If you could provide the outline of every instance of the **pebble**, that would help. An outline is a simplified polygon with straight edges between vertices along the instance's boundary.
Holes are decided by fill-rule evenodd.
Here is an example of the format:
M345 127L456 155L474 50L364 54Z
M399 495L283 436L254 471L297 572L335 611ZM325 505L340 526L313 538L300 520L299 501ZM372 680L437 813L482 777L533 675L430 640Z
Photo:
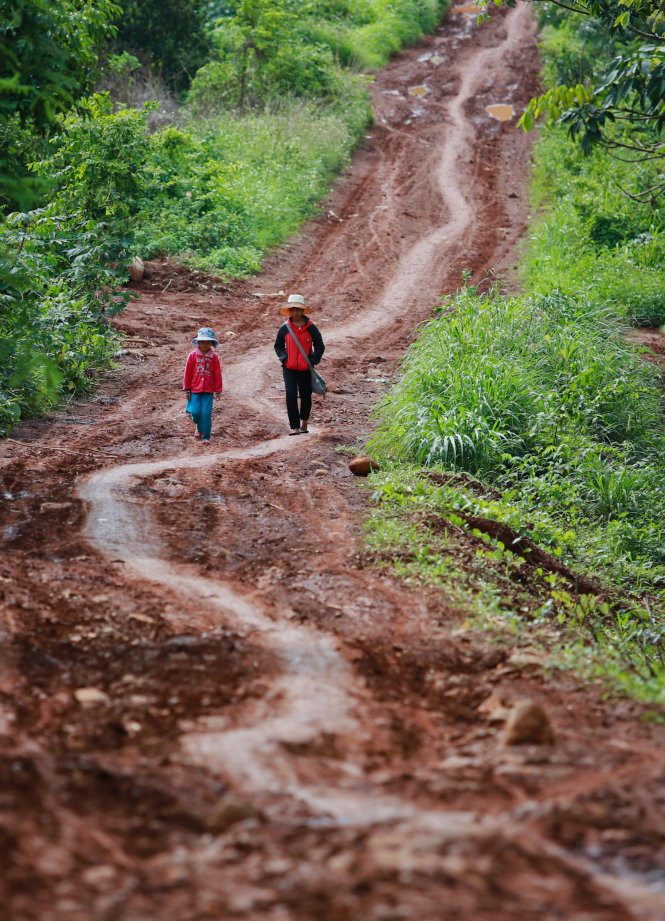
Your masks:
M211 832L222 833L235 824L250 818L263 819L262 813L251 804L228 796L216 806L206 818L206 825Z
M79 688L74 691L74 696L79 703L86 704L95 704L102 703L106 704L110 703L110 698L106 693L97 688L91 687L82 687L84 688Z
M501 743L506 746L525 744L553 744L554 736L548 715L539 703L526 699L515 702L508 715Z

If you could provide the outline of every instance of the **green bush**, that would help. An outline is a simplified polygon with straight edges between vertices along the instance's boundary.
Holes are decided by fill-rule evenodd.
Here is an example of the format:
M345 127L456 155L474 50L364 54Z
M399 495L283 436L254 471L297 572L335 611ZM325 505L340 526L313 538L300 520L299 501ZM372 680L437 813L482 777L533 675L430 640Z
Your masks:
M115 112L108 94L96 94L82 105L82 114L69 115L62 122L62 130L50 140L50 156L35 167L41 175L55 177L53 204L62 213L81 215L84 220L103 221L114 235L127 235L131 218L138 211L137 200L153 180L146 167L150 142L147 136L145 110L121 109Z
M230 107L243 108L261 106L286 95L329 101L344 93L348 79L343 78L340 66L374 70L384 66L391 54L435 28L448 6L448 0L343 0L313 0L305 5L271 0L239 0L232 18L222 20L213 33L213 59L199 71L193 81L188 100L195 111L208 112Z
M112 345L107 319L126 303L128 296L111 293L122 276L122 271L109 268L108 264L122 255L110 242L107 227L73 217L63 218L47 208L24 214L11 214L0 226L0 249L12 266L11 281L5 280L0 286L0 431L3 435L22 417L43 414L64 396L88 393L99 370L109 365Z
M150 174L156 179L148 194L138 201L141 210L135 222L134 239L138 251L146 257L169 252L226 276L251 274L258 270L264 252L293 233L314 210L328 186L331 176L346 165L351 151L368 115L364 96L359 97L355 114L352 106L343 114L292 99L271 111L241 116L221 115L205 123L194 123L190 131L169 128L152 136L149 159Z
M204 64L210 51L210 40L208 32L208 20L205 0L117 0L122 11L116 22L117 34L112 46L117 52L128 51L137 54L157 72L168 86L177 90L186 88L197 68Z

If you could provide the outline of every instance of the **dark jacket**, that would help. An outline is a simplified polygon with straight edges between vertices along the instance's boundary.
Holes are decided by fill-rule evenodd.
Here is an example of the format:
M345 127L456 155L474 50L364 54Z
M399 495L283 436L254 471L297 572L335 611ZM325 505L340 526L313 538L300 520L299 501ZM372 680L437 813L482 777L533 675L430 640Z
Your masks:
M322 358L325 348L321 334L315 324L309 319L301 328L293 324L289 318L278 330L274 346L275 351L282 365L291 370L307 371L307 365L291 334L287 332L287 326L293 330L312 365L317 365Z

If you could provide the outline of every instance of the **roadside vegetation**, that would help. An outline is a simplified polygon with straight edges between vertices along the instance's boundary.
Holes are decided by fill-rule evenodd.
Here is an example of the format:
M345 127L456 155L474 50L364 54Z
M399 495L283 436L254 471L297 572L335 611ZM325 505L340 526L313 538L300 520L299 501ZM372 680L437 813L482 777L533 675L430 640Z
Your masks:
M383 66L393 52L437 26L448 0L210 0L102 0L61 0L0 0L0 427L3 435L20 419L48 411L58 400L87 392L117 347L108 321L128 300L122 288L131 258L169 255L230 278L256 273L266 250L285 240L314 213L333 176L345 166L371 118L365 71Z
M513 633L516 643L544 644L553 663L571 662L589 674L599 674L636 696L665 704L665 437L662 370L630 339L630 326L665 323L665 202L641 194L658 182L662 163L651 158L637 164L615 159L613 150L597 145L588 153L570 143L565 127L550 120L536 145L532 192L533 216L523 268L524 295L505 298L489 278L476 288L467 281L424 327L408 352L396 382L378 410L378 426L368 448L383 468L372 475L373 509L366 528L369 557L413 580L443 587L469 619L468 626ZM590 81L617 49L600 26L583 31L574 17L548 5L542 11L544 73L551 86L569 71ZM612 129L625 140L626 127Z

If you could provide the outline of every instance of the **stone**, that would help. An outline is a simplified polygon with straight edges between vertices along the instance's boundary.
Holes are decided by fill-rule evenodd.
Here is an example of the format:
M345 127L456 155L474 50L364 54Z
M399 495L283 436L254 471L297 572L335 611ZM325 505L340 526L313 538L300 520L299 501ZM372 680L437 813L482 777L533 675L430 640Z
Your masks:
M547 659L546 653L533 649L528 650L516 650L511 653L506 662L506 667L512 668L524 672L533 672L542 671Z
M360 455L360 456L353 458L348 465L350 471L356 476L367 476L371 470L379 470L379 464L367 455Z
M72 502L54 502L49 501L41 503L40 507L40 511L44 512L49 511L54 511L70 509L72 506Z
M97 688L91 687L82 687L84 688L79 688L74 691L74 696L79 703L86 704L106 704L110 703L110 698L106 693Z
M508 715L501 743L506 746L525 744L553 744L554 736L548 715L539 703L525 699L515 702Z
M251 804L228 796L218 804L206 817L206 826L211 832L222 833L233 825L248 819L263 819L262 813Z
M132 281L137 282L141 281L143 278L145 273L145 269L143 261L139 256L134 256L129 267L129 274Z
M508 718L511 712L509 708L497 692L493 692L478 706L478 712L486 718L489 723L498 723L505 722Z

